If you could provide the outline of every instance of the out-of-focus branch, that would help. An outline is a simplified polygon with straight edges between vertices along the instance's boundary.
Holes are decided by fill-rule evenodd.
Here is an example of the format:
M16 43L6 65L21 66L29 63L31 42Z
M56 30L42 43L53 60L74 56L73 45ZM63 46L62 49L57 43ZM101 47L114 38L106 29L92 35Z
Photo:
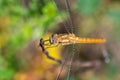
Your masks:
M93 61L87 61L83 62L81 61L77 61L73 62L72 66L78 68L96 68L101 66L102 64L103 63L99 60L95 60ZM69 66L70 64L70 62L66 62L68 63L65 65Z

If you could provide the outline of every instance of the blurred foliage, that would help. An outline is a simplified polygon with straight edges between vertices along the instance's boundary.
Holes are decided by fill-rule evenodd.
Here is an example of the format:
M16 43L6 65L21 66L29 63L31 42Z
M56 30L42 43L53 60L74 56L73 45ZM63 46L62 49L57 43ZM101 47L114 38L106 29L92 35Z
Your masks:
M42 37L43 34L45 34L46 30L50 28L54 29L52 28L55 28L50 26L56 25L55 20L58 15L58 13L55 9L53 2L49 2L48 0L12 0L0 0L0 80L8 80L12 79L15 72L19 70L19 61L16 55L20 49L26 45L31 39L34 39ZM45 2L48 1L47 3Z
M8 65L6 60L1 56L0 57L0 80L7 80L12 79L12 77L14 73L14 71L10 68L8 68Z
M90 15L96 12L97 10L97 8L98 10L102 1L100 0L91 0L93 1L87 0L77 0L78 4L78 10L85 16Z

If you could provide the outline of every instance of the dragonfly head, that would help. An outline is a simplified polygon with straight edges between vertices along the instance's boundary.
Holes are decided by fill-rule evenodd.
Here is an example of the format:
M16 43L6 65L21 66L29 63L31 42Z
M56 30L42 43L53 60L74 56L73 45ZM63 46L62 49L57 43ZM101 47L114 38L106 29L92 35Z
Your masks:
M44 45L44 41L42 37L40 40L39 46L43 46Z

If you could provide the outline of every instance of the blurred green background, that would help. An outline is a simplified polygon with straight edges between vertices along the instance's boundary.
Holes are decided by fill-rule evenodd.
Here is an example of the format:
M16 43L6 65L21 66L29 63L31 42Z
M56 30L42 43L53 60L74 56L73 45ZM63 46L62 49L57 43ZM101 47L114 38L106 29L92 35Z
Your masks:
M60 31L58 26L60 26L61 20L57 18L62 14L58 14L65 8L62 8L64 4L64 0L56 1L60 6L61 10L60 12L57 11L54 2L51 0L0 0L0 80L53 80L57 77L57 72L56 66L50 65L50 69L54 70L53 74L50 73L50 70L48 73L48 67L45 67L47 63L39 63L39 60L43 59L44 60L41 56L41 55L35 53L43 53L35 49L36 50L32 52L31 51L34 48L29 46L32 45L30 44L34 45L34 42L38 39L45 36L46 32L48 32L49 29L53 34L56 30ZM108 64L104 64L104 69L102 66L101 71L107 75L97 73L99 74L97 76L93 76L93 71L89 70L85 73L79 77L75 77L73 76L71 80L102 80L100 79L107 80L120 80L119 66L120 56L119 58L120 48L120 36L119 38L120 30L120 1L118 0L70 0L71 2L71 8L76 10L74 10L77 15L72 14L74 15L73 16L74 24L80 28L78 30L75 26L77 33L81 36L86 36L84 37L91 35L98 36L98 35L106 38L108 43L104 46L107 48L107 51L112 59L110 63ZM68 14L66 13L64 14L65 10L63 10L63 16L61 17L66 17L65 14ZM57 49L56 53L60 53L61 49ZM37 68L32 65L36 65L34 64L40 65ZM74 17L74 16L78 16L79 14L80 18L81 19ZM48 76L44 76L43 74L46 74L46 72ZM66 18L63 18L64 23ZM38 63L33 64L33 63L38 61ZM27 58L26 62L23 60ZM27 46L31 48L26 48ZM57 66L58 69L60 67L58 66ZM54 50L50 50L51 52ZM30 52L32 53L30 54L28 53ZM31 71L35 71L35 73L33 72ZM37 61L35 60L38 59ZM31 66L33 67L28 67Z

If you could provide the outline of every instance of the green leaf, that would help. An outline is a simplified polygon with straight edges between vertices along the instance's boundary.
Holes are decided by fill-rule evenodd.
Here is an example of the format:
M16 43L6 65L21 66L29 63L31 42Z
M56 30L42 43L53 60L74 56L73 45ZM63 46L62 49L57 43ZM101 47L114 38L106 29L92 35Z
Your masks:
M10 14L21 16L26 16L30 13L29 12L25 7L19 6L13 6L12 8L11 6Z
M99 7L101 2L101 0L77 0L78 5L78 9L80 12L81 13L83 14L81 15L90 15L94 13Z
M56 16L57 14L57 12L55 7L53 3L51 2L52 3L48 3L43 9L43 13L50 18L52 18Z
M120 19L120 8L110 8L107 13L107 16L113 20L115 22L119 23ZM120 7L120 6L119 5L119 7Z
M1 55L0 57L0 80L8 80L12 79L12 78L14 74L14 70L10 68L8 68L7 63L3 57Z

